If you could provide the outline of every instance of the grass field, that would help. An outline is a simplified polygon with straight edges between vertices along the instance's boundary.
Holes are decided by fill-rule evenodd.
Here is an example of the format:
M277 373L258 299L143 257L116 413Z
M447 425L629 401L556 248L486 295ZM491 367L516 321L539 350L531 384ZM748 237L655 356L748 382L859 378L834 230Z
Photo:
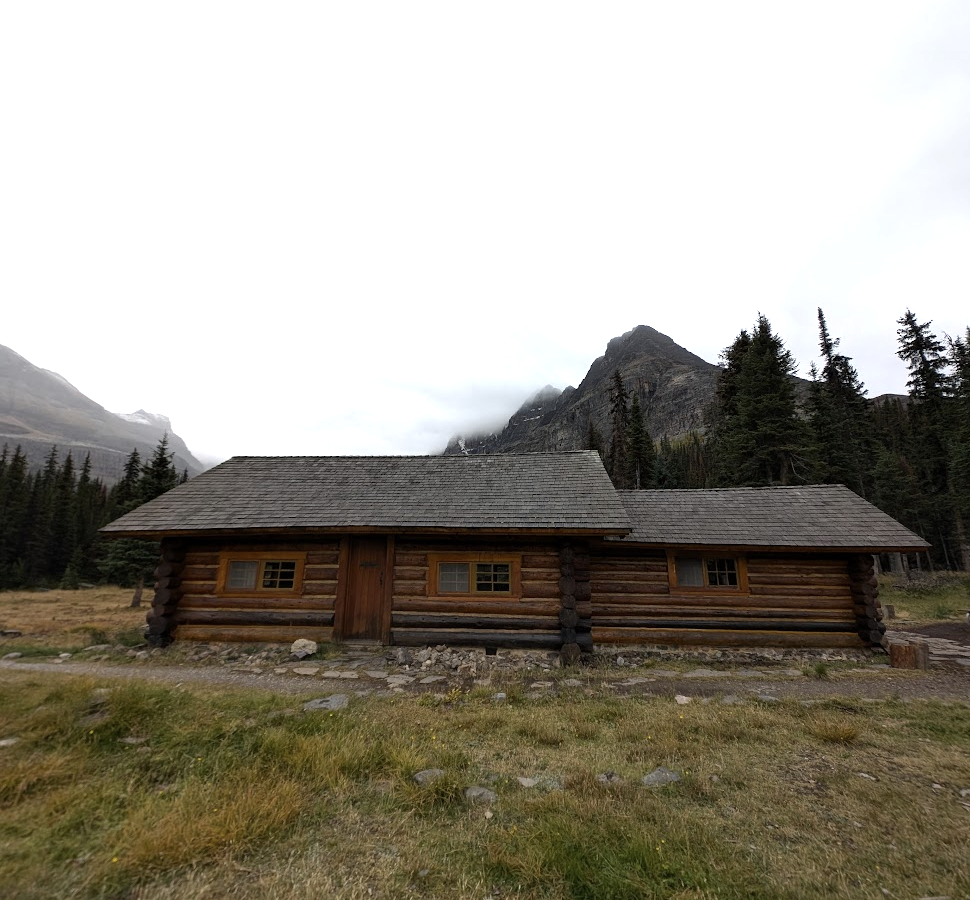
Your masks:
M935 703L711 704L572 696L497 704L487 691L441 698L367 698L334 713L302 713L301 701L254 691L168 688L140 683L114 683L8 671L0 673L0 741L17 739L0 749L0 894L13 900L102 897L141 900L212 898L499 898L839 898L970 896L970 797L959 794L970 787L970 707ZM646 788L639 779L659 765L681 773L682 782ZM467 802L462 793L468 785L487 785L499 795L492 805ZM420 787L411 776L431 766L445 771L441 779ZM620 781L604 784L596 776L614 771ZM536 787L522 787L517 777L538 778Z
M962 620L970 606L970 575L962 573L939 572L939 573L915 574L910 578L886 575L880 578L880 599L883 604L892 604L901 623L910 622L922 624L934 622Z
M3 639L0 652L35 649L46 653L75 651L94 644L109 643L134 643L140 641L151 599L151 589L145 591L145 599L141 608L130 608L133 590L114 587L97 587L82 590L18 591L0 592L0 628L21 631L23 637Z

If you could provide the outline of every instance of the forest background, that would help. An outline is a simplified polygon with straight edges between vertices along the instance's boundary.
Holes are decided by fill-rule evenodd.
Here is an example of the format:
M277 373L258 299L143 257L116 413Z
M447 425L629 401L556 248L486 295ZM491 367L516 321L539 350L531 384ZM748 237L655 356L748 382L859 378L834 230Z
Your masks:
M811 364L808 391L799 391L794 358L763 315L750 330L742 330L722 354L715 401L706 412L704 431L657 441L648 433L638 396L628 394L621 371L615 371L610 389L610 434L603 435L590 423L585 448L599 450L615 487L627 489L668 489L842 483L920 535L933 546L926 559L931 568L970 569L970 334L939 337L909 310L899 319L897 354L908 366L908 397L869 401L857 370L829 332L822 309L818 310L820 362ZM136 449L129 455L121 480L110 487L91 475L87 457L78 465L69 451L62 460L54 447L39 471L32 471L19 447L0 450L0 589L61 586L65 590L92 583L137 584L149 578L158 561L158 544L134 540L101 541L98 528L188 479L187 472L178 473L164 436L150 458L144 462Z

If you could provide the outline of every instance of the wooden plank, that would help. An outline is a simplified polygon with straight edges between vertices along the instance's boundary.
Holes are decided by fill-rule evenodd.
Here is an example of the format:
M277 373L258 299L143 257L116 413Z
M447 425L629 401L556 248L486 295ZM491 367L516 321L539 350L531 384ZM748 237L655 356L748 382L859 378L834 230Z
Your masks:
M397 566L408 566L419 567L425 570L428 568L427 550L417 550L411 551L402 549L400 544L396 552L395 562Z
M632 594L645 595L649 594L656 595L670 593L666 580L654 582L598 582L594 580L591 585L594 596L606 594Z
M211 566L218 567L219 563L219 552L203 552L191 550L186 553L185 565L200 566Z
M336 569L339 563L339 542L333 542L332 546L327 549L307 549L306 566L312 566L320 565L327 566L332 566Z
M394 612L437 613L453 614L457 611L473 615L484 614L549 615L558 614L559 605L556 600L535 601L503 600L479 600L457 601L453 598L429 598L415 599L403 597L394 597Z
M338 565L308 565L304 567L304 581L331 581L336 582L338 575Z
M206 565L186 565L183 569L181 575L183 582L190 581L216 581L218 576L218 566Z
M393 578L393 592L396 595L409 596L428 596L427 581L413 581Z
M748 632L824 632L841 633L858 631L855 619L844 621L819 621L811 619L790 620L718 617L710 619L682 619L662 617L640 619L636 621L636 629L655 629L736 630ZM622 618L596 617L597 628L627 628L628 622Z
M336 595L337 583L336 579L333 580L321 581L304 581L303 588L303 596L321 596L332 597Z
M299 638L305 638L319 642L331 641L333 629L322 627L250 626L179 625L174 632L175 640L193 640L209 642L272 643L289 644Z
M644 617L656 618L666 616L681 618L699 618L736 617L786 619L798 620L808 618L827 621L855 622L855 617L852 610L847 607L806 610L802 608L764 608L715 606L699 606L689 607L669 605L662 605L646 607L636 607L617 605L596 605L595 616L598 622L600 617L621 618L629 620Z
M522 599L550 598L557 598L561 595L558 583L558 571L556 574L556 580L548 582L531 581L527 582L523 581L521 585L521 595Z
M290 610L277 611L245 609L193 609L179 608L175 614L176 624L234 626L288 626L311 627L332 627L334 616L333 612Z
M546 570L553 569L558 570L560 565L559 555L553 552L543 553L532 553L522 552L521 563L523 571L527 569L539 569Z
M393 570L394 579L404 582L409 581L424 583L427 580L428 566L407 566L397 563Z
M392 617L392 627L397 628L430 629L435 628L487 630L552 630L558 626L558 617L554 615L539 617L513 616L475 616L393 612Z
M230 609L235 608L273 611L281 608L297 610L334 611L334 598L288 598L284 601L273 603L264 598L251 597L251 598L200 596L194 595L183 595L178 604L180 609Z
M657 644L693 646L778 647L816 647L823 648L867 646L857 634L813 632L757 632L678 629L674 630L666 629L602 628L594 626L592 632L594 644Z

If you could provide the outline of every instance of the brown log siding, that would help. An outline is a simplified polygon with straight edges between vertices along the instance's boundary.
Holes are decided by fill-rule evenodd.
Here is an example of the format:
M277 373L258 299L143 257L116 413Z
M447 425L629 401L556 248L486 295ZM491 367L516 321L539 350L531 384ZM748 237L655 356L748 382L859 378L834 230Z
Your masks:
M847 556L805 554L746 554L749 591L711 590L678 590L668 585L667 558L663 549L598 548L592 556L593 639L595 644L654 644L694 646L781 647L861 647L867 644L860 635L858 618L853 603Z
M241 543L193 542L187 546L184 566L181 572L181 596L175 615L175 639L181 640L289 643L298 638L326 641L332 638L339 548L339 539L320 541ZM306 553L302 590L297 597L275 597L255 592L249 597L216 597L220 556L233 551L251 553Z
M557 648L561 642L558 544L551 541L462 542L441 540L419 540L399 539L396 546L392 600L391 643L412 646L431 644L452 644ZM478 553L505 554L521 560L520 574L521 596L507 599L489 596L435 596L433 584L429 590L430 571L429 554L468 551L471 560Z

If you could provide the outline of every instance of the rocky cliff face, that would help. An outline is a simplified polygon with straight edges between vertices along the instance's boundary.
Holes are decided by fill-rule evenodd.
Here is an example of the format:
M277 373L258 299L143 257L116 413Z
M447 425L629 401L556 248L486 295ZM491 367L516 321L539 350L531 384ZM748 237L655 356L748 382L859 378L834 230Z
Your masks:
M651 436L658 441L665 436L672 438L703 427L704 410L713 401L718 367L693 354L653 328L642 325L608 343L605 354L594 361L578 388L568 387L560 393L548 385L519 409L499 434L455 436L445 450L445 454L580 450L584 447L591 421L607 439L609 434L609 389L614 370L621 372L626 389L639 397Z
M12 350L0 344L0 447L6 444L10 453L19 445L33 468L39 467L53 446L57 446L61 460L71 451L76 466L80 466L86 454L91 455L92 475L110 483L120 478L127 455L136 447L144 460L149 457L164 433L168 433L169 449L175 453L175 465L180 470L187 468L191 476L197 474L205 468L190 452L182 439L173 432L169 418L140 410L130 415L120 415L108 411L79 391L60 375L35 366Z

